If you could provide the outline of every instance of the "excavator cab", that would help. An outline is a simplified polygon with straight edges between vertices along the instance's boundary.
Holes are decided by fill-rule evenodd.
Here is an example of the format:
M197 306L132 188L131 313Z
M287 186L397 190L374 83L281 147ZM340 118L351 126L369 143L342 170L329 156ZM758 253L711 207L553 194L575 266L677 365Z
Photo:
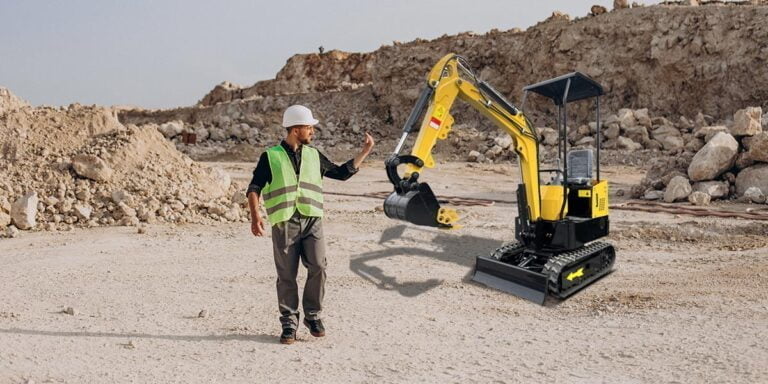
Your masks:
M609 235L608 202L608 182L600 178L600 97L605 92L598 83L582 73L574 72L525 87L522 105L523 109L530 93L536 93L550 100L556 107L556 123L558 135L556 167L538 170L540 179L544 174L554 174L551 182L540 186L542 214L540 220L531 221L525 208L526 196L518 189L519 214L515 223L516 241L499 248L490 255L477 257L473 281L543 304L549 293L563 300L611 271L615 258L615 251L612 245L596 240ZM596 128L595 151L588 149L569 150L567 137L568 103L593 99Z
M446 139L455 121L449 110L457 98L465 101L513 138L512 150L516 153L520 164L522 181L517 190L518 216L515 220L515 242L509 243L489 254L477 257L473 280L480 283L541 304L549 294L564 299L610 272L615 258L613 245L596 240L608 235L608 183L600 178L600 147L599 98L604 92L601 86L586 75L576 72L524 87L523 107L529 93L536 93L549 99L557 106L558 162L554 168L541 169L539 157L539 137L524 113L508 101L488 83L479 80L463 57L450 54L443 57L428 74L427 83L405 124L402 136L394 152L385 162L386 172L395 189L384 201L384 211L388 217L419 225L443 228L457 228L459 216L455 210L442 206L428 185L419 180L421 169L435 166L431 152L437 140ZM568 151L567 130L567 104L586 99L595 99L597 142L595 154L591 149ZM399 154L408 134L414 131L422 115L418 137L410 154ZM541 183L542 174L554 175L549 183ZM400 165L406 165L406 173L401 176L397 170Z

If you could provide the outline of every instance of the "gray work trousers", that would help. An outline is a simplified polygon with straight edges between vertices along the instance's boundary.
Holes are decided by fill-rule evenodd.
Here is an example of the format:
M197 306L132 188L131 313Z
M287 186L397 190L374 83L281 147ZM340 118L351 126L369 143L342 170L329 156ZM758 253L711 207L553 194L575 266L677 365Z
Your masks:
M277 280L276 284L281 323L283 327L296 328L299 320L299 302L297 277L300 260L307 269L307 279L304 287L302 305L306 319L313 320L319 319L322 309L322 303L325 291L326 267L325 246L322 227L322 219L317 217L304 217L297 212L289 220L272 226L273 251L277 273Z

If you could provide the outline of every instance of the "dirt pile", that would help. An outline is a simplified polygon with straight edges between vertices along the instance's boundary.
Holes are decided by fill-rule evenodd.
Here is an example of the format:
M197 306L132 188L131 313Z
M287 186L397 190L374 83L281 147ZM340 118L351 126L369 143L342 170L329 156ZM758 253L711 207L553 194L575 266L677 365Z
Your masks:
M12 93L6 88L0 86L0 111L7 110L13 110L28 106L28 103L21 99L16 96Z
M136 225L158 221L180 223L184 222L237 221L244 217L242 192L223 171L202 166L180 153L155 129L148 127L125 126L119 123L113 111L106 108L72 105L60 108L22 106L18 108L0 110L0 229L7 235L15 235L18 229L63 230L75 226Z

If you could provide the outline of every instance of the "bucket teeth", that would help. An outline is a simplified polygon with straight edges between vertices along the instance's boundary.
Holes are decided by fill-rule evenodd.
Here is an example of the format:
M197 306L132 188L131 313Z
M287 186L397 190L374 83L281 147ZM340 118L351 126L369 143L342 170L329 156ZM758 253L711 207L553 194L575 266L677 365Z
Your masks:
M437 221L441 224L447 226L452 226L457 220L458 222L459 217L458 213L454 209L446 208L440 208L437 217Z

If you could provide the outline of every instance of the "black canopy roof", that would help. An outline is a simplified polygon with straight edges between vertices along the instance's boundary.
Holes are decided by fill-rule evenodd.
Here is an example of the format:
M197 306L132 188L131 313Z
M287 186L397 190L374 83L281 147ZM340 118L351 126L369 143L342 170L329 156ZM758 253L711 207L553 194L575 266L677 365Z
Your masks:
M544 96L551 99L557 105L562 105L564 93L569 79L570 85L566 102L571 102L598 96L603 95L604 91L601 85L586 75L579 72L574 72L525 87L524 92L530 91Z

